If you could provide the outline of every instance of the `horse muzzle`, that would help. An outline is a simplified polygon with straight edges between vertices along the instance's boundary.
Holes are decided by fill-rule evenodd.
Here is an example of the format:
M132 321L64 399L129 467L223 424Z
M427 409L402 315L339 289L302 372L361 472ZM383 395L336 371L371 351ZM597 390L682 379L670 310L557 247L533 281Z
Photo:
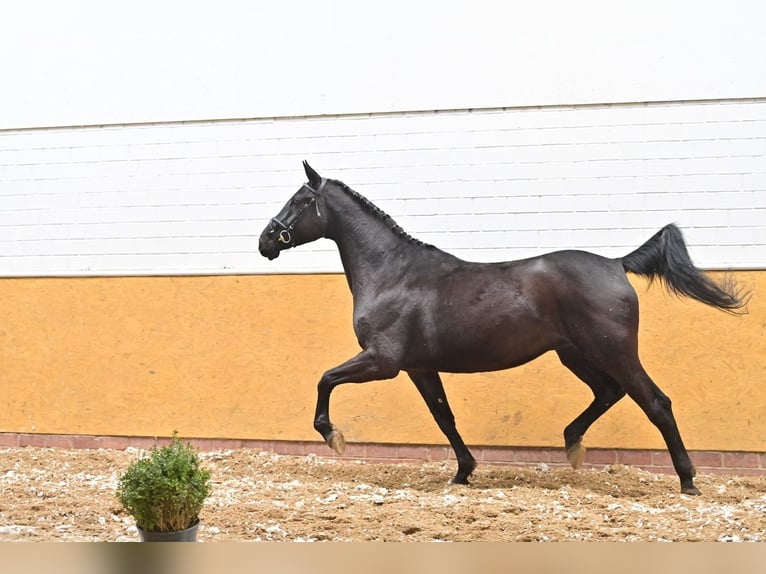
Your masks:
M274 240L270 238L266 238L262 237L259 242L259 251L261 255L271 260L276 259L279 255L281 250L277 244Z

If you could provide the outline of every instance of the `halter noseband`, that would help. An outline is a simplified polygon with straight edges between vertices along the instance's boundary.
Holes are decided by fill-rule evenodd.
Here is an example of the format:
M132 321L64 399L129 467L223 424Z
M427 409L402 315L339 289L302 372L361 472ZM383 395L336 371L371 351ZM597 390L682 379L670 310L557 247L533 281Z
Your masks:
M275 217L270 220L275 232L277 227L281 228L276 241L285 244L288 248L292 242L291 232L294 228L307 208L313 204L316 208L318 217L320 214L318 204L316 203L320 193L326 184L326 180L324 178L316 190L308 183L304 183L301 189L306 188L312 195L311 201L306 204L301 210L297 212L290 222L284 222Z

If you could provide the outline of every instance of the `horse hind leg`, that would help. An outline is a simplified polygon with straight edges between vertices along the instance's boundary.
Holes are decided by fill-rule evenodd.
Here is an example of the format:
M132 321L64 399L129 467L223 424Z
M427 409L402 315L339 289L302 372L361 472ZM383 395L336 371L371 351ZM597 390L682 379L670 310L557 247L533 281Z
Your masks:
M449 441L458 462L458 470L451 483L469 485L468 478L476 466L476 462L457 430L454 416L448 403L441 379L438 372L408 372L409 376L425 401L437 424Z
M672 411L670 399L659 389L646 372L641 364L636 352L635 344L604 348L596 355L602 358L597 362L591 361L594 366L609 377L618 385L622 393L626 393L631 397L660 432L665 442L681 484L682 493L696 495L701 494L692 481L696 473L683 442Z
M584 461L586 450L582 443L584 435L593 423L625 395L625 390L612 378L592 365L574 350L559 350L557 353L563 365L591 388L594 398L590 405L565 428L564 433L566 456L573 468L578 469Z
M692 481L696 472L681 437L672 409L670 398L661 391L645 371L639 362L626 378L623 384L629 396L635 401L661 433L665 441L675 469L681 483L681 492L685 494L696 495L702 494Z

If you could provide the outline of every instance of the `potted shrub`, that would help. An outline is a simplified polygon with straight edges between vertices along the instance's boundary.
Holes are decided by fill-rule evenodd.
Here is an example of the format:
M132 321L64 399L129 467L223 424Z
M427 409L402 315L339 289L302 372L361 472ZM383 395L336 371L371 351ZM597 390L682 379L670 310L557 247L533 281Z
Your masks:
M201 467L197 449L188 444L184 444L174 432L170 444L161 448L154 446L148 455L134 462L120 478L117 491L117 497L124 508L135 518L142 541L196 541L199 514L205 500L210 493L210 470Z

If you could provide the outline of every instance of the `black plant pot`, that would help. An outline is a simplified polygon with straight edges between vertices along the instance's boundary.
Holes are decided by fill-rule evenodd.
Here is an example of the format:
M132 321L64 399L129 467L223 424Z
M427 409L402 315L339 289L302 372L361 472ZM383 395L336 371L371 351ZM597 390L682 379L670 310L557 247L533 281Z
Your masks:
M145 531L140 527L137 526L142 542L196 542L199 523L198 521L190 527L183 530L176 531L162 532Z

